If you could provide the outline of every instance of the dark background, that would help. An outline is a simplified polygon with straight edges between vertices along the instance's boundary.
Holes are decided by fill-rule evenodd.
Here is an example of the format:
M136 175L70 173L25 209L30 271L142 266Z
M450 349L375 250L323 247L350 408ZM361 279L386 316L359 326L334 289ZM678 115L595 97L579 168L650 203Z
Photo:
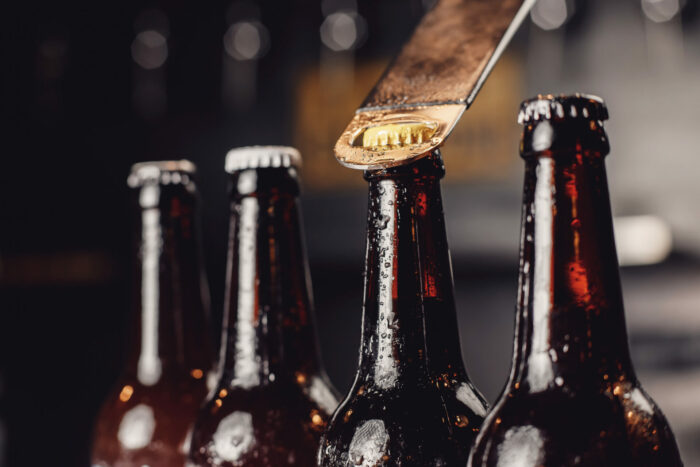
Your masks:
M355 368L359 336L366 195L360 173L340 168L332 159L331 145L385 64L394 55L430 2L416 0L267 2L13 2L0 7L2 42L0 101L0 200L0 392L0 466L87 466L92 419L123 363L133 250L126 176L133 162L186 157L197 164L203 201L204 241L215 326L220 324L224 282L227 206L223 159L228 148L252 144L288 144L300 146L305 156L303 201L321 344L329 374L342 393L349 387ZM535 22L528 20L445 150L448 173L444 195L452 248L465 359L476 384L494 402L508 373L516 283L521 166L517 156L518 129L514 122L519 101L539 91L600 91L610 102L614 161L609 164L615 214L656 216L673 235L672 247L657 259L622 270L632 349L642 380L675 426L687 465L698 465L700 340L699 245L697 130L700 72L697 2L688 0L681 12L668 20L636 1L552 1ZM242 20L262 24L269 35L254 58L231 56L223 45L229 26ZM354 42L341 51L318 32L330 14L344 11L359 16ZM138 33L153 29L167 39L167 58L159 65L145 67L137 61ZM350 71L349 87L313 101L309 96ZM565 5L565 18L559 23L557 4Z

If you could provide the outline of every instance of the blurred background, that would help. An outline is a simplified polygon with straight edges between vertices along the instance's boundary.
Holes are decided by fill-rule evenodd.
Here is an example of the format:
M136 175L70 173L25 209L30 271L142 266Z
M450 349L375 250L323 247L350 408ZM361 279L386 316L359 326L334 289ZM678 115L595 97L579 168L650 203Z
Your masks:
M339 167L332 155L333 143L367 93L432 1L428 0L161 1L146 2L42 1L3 4L0 20L1 47L0 294L0 466L87 466L92 419L123 363L127 308L130 302L131 229L126 178L130 165L137 161L187 157L200 167L207 271L211 285L214 322L218 329L222 312L228 208L223 160L228 148L252 144L287 144L299 147L305 158L303 203L321 343L328 372L339 389L346 392L354 375L359 338L367 188L360 173ZM463 349L471 377L491 402L497 398L509 371L516 290L518 235L523 168L518 152L517 110L521 100L538 93L586 91L606 98L612 118L606 126L613 146L608 169L632 352L641 381L671 420L687 466L700 465L700 190L700 0L540 0L443 150L448 172L443 189L453 258Z

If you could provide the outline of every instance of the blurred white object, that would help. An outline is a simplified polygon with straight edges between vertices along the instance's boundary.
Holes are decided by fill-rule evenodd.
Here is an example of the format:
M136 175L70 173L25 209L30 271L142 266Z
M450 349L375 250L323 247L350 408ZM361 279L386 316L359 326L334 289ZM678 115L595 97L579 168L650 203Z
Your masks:
M572 15L574 9L573 4L570 0L539 0L533 7L530 14L533 22L542 29L547 31L556 29L564 25Z
M651 20L658 23L668 21L674 18L681 10L681 5L679 0L642 0L642 8L646 16Z
M167 38L161 32L154 30L147 30L139 32L132 43L131 48L132 57L135 62L143 68L147 70L154 70L164 65L167 59L168 55Z
M255 21L241 21L231 25L227 30L223 37L224 48L227 54L236 60L241 61L259 59L265 55L269 47L269 33L262 23Z
M639 216L616 217L614 221L615 239L620 266L628 266L649 265L661 262L667 258L671 252L673 243L671 229L669 225L661 218L649 215Z
M340 11L331 14L326 17L320 28L320 36L324 45L330 49L337 52L356 49L364 42L367 32L367 27L365 19L353 11Z

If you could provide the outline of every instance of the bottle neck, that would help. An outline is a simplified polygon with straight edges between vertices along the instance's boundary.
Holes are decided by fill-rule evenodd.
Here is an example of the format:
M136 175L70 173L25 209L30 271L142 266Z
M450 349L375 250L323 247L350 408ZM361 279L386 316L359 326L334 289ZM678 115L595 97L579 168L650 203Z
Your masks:
M208 325L208 292L201 257L197 198L183 186L162 186L149 183L141 188L139 194L138 251L136 295L136 314L133 329L132 352L127 369L144 385L153 385L165 378L203 378L213 365L209 347L210 337Z
M554 156L541 154L526 158L526 171L521 238L520 269L515 358L511 384L536 393L562 384L591 387L598 387L608 381L634 378L629 355L612 221L603 155L599 153L578 151Z
M415 198L415 240L418 253L426 339L430 369L432 373L453 380L466 380L467 377L462 355L454 294L454 285L451 258L448 246L440 183L440 176L423 179L412 187ZM437 161L442 168L441 159Z
M359 376L363 384L380 389L390 389L404 383L427 384L430 380L429 367L441 372L453 371L464 372L457 333L451 270L445 232L439 181L444 172L438 153L409 166L368 174L369 188L369 204L362 339Z
M244 170L234 175L231 208L227 288L222 345L223 384L248 388L268 384L278 378L309 376L321 372L313 317L309 273L301 231L297 181L284 169Z

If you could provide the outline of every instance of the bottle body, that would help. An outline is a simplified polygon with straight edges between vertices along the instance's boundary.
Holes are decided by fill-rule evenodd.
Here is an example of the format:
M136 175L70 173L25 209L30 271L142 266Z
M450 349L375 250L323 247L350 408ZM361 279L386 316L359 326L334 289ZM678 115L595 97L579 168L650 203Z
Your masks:
M470 443L478 430L486 410L485 401L468 380L459 352L451 274L442 211L439 182L444 172L439 154L431 154L412 166L367 174L370 189L363 317L363 328L358 371L351 390L335 414L319 448L319 466L374 465L458 465L465 463ZM445 330L442 336L434 334Z
M128 467L145 465L166 467L173 466L184 466L189 448L189 438L193 422L201 404L207 394L206 383L203 378L198 380L186 377L179 381L169 378L153 386L146 386L140 383L137 378L125 378L120 381L119 388L111 394L101 408L95 432L95 439L92 456L92 465L102 467Z
M298 186L295 167L259 168L255 167L233 170L227 288L221 358L221 370L217 384L199 413L193 434L188 465L247 466L313 465L320 436L337 404L337 397L320 364L315 334L308 268L303 246L298 201Z
M145 179L135 181L133 186L138 188L139 219L138 244L139 256L135 285L137 291L129 355L127 365L114 390L103 404L96 424L92 455L92 465L114 467L138 465L169 466L184 465L188 448L190 430L198 409L207 393L207 374L212 370L212 356L209 349L210 335L207 319L208 293L203 273L199 240L198 198L192 180L193 170L181 160L169 168L166 163L138 164L132 172L132 177L145 170ZM169 183L162 183L164 174Z
M526 166L521 242L519 287L513 365L505 390L487 418L470 457L469 465L480 466L523 465L564 466L571 465L594 466L620 465L675 466L681 463L674 438L662 413L641 387L636 377L629 354L604 161L608 148L601 118L583 118L595 114L604 115L603 102L577 97L572 101L562 97L552 109L551 115L529 123L524 133L523 150Z

